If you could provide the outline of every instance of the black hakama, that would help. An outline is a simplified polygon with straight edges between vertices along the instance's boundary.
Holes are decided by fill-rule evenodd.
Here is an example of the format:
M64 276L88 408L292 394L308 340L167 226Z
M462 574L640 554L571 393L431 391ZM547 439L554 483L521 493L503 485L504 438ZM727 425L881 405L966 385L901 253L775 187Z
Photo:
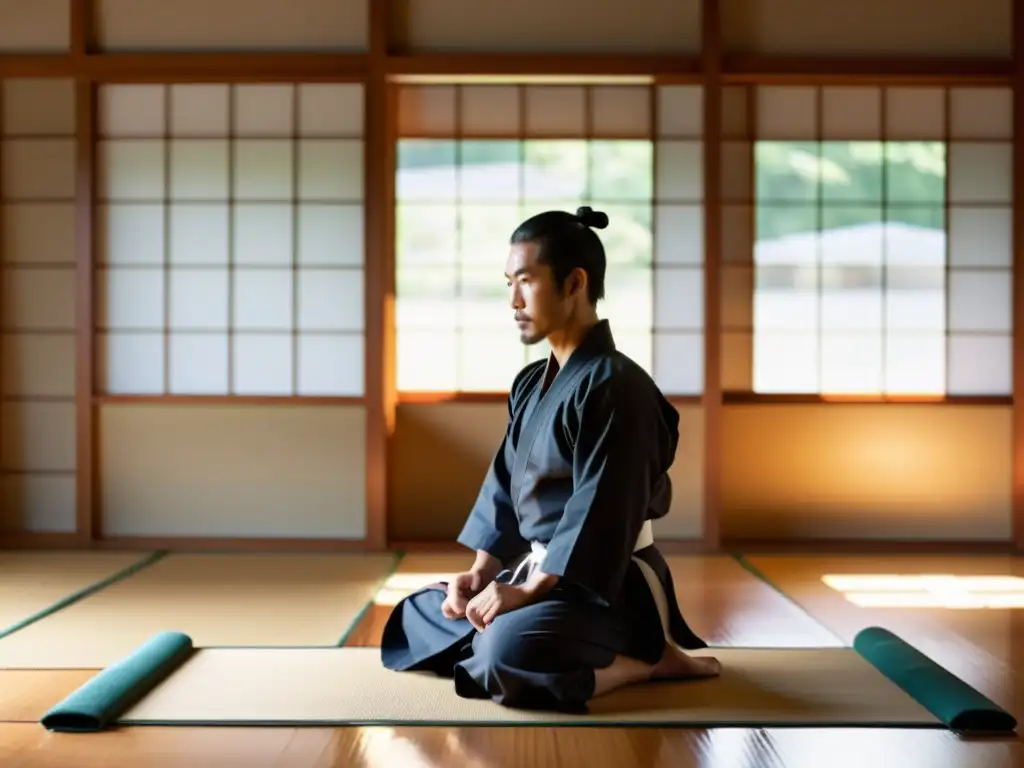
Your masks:
M403 671L425 670L453 679L457 694L472 698L489 698L507 706L582 712L594 692L594 670L610 665L617 654L655 663L660 659L667 639L686 650L707 647L682 618L667 562L650 538L650 521L667 515L672 495L668 474L678 443L678 414L643 369L617 351L606 320L590 331L560 372L554 358L527 366L517 377L509 394L509 425L458 541L472 551L485 550L504 564L497 581L516 584L525 582L532 566L560 578L556 586L535 602L500 616L481 634L466 619L448 620L441 612L447 585L436 583L407 596L394 609L383 632L381 652L385 668ZM530 553L540 543L540 555Z

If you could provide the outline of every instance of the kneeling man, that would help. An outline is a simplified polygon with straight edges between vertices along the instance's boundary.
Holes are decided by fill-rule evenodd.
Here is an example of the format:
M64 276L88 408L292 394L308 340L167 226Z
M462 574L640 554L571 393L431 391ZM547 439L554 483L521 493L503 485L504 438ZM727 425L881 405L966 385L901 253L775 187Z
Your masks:
M506 269L512 307L524 344L549 341L551 357L525 367L511 384L507 430L458 541L477 553L472 567L449 582L430 585L401 600L390 616L382 637L382 662L392 670L427 670L453 679L459 696L490 699L510 707L585 712L589 701L622 686L657 679L680 679L718 675L721 667L713 657L687 655L682 649L706 648L681 616L668 566L653 540L651 521L668 514L672 491L668 474L678 443L678 414L642 368L616 349L608 322L597 319L596 304L603 297L606 263L603 245L593 229L608 226L607 215L582 207L574 214L553 210L528 219L513 233Z

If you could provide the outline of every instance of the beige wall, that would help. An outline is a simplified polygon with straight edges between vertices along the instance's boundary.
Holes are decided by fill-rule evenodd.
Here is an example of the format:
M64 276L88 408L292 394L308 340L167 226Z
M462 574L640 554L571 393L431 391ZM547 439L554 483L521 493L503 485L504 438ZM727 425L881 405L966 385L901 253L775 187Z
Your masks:
M272 407L227 405L199 406L109 405L100 410L98 456L104 533L114 536L169 537L249 537L362 539L365 535L365 413L363 407L309 406Z

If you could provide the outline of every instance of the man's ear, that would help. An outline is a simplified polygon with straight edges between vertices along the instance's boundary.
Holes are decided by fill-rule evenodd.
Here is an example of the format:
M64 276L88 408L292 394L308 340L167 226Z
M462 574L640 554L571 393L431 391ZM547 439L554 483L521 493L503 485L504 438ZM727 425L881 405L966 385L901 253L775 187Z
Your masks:
M570 295L575 295L583 292L586 290L587 280L587 275L585 271L579 268L573 270L570 276Z

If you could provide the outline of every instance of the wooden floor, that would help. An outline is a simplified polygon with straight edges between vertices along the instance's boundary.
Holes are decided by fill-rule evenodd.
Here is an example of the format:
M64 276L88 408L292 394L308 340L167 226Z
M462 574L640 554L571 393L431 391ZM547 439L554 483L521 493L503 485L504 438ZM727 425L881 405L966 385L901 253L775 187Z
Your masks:
M705 768L792 767L919 768L1024 768L1024 746L1016 739L964 741L946 732L853 729L697 730L672 729L446 728L135 728L90 735L49 734L36 721L44 711L91 676L93 671L0 671L0 767L42 766L172 768L230 767L329 768L335 767L462 768L576 766ZM726 558L691 558L674 570L683 606L693 626L713 644L814 646L848 643L861 627L879 624L888 627L1020 717L1017 702L1024 702L1022 609L863 608L821 582L824 574L889 574L1024 575L1024 560L1002 557L851 557L794 557L754 558L757 569L786 596ZM350 645L376 645L387 608L371 610L348 639Z

